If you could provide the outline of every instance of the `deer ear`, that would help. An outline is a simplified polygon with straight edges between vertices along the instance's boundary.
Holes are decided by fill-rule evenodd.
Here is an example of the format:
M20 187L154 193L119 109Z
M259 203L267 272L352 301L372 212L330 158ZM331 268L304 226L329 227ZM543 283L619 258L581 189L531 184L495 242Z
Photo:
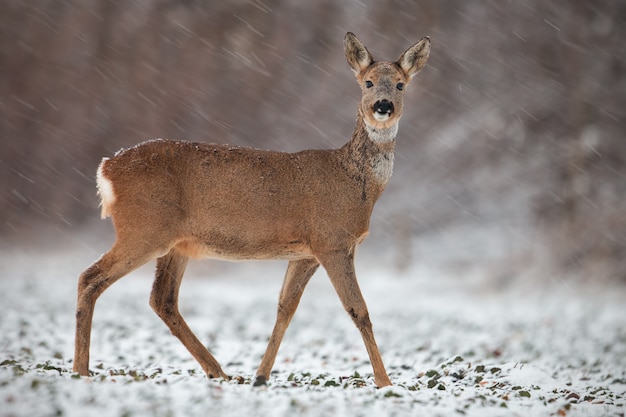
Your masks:
M347 61L349 65L354 72L357 75L372 64L374 61L371 55L367 49L357 37L349 31L344 38L344 50Z
M417 43L406 50L398 59L397 63L402 69L406 76L410 79L420 71L425 65L430 53L430 37L424 37Z

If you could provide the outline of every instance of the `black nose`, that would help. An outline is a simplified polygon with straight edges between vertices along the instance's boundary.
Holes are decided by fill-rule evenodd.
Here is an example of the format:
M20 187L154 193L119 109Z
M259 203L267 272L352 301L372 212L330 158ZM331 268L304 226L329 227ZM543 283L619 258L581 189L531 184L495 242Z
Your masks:
M382 100L376 101L373 107L374 111L380 114L391 114L394 110L394 104L386 99Z

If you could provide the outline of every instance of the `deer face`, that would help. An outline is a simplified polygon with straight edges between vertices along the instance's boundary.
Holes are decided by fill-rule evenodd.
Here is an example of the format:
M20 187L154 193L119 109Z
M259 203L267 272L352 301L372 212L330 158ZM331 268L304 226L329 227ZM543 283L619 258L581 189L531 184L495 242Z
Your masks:
M408 81L407 77L403 73L398 66L388 62L378 62L372 64L356 76L362 90L362 98L360 104L360 111L368 125L377 128L387 128L396 123L397 123L402 113L402 108L404 88Z
M347 61L354 72L362 91L362 97L359 107L359 111L363 117L366 124L372 129L384 129L392 127L397 124L402 114L403 98L406 87L414 75L422 69L427 61L430 50L430 38L424 38L404 52L396 62L375 62L369 52L353 33L348 32L344 40L344 48Z

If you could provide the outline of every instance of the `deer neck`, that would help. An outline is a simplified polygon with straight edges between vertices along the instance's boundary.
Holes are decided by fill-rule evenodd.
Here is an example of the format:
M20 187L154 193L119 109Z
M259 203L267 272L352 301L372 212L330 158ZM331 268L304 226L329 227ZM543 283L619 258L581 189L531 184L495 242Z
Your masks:
M363 198L373 197L375 201L380 195L391 178L393 166L395 141L398 127L397 123L388 128L380 129L372 128L366 124L362 115L359 110L355 129L351 140L342 149L345 154L345 168L351 178L361 183L363 187Z

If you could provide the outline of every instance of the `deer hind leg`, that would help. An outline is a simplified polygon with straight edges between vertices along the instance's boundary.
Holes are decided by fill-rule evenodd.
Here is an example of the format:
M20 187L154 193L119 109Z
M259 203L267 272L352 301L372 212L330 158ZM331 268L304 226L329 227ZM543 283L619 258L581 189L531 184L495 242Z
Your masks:
M314 259L304 259L289 262L282 289L280 294L275 325L270 338L267 348L257 372L254 386L264 385L268 379L272 368L280 345L286 330L295 312L305 288L310 279L319 266L319 262Z
M184 320L178 309L178 300L179 290L185 268L189 259L174 248L168 254L157 259L156 275L150 298L150 305L156 313L166 324L174 336L178 338L199 363L209 378L221 377L228 379L217 361L193 333Z
M366 347L374 372L374 379L377 386L380 387L391 385L375 340L367 307L358 284L354 268L353 253L348 252L346 253L334 253L320 258L321 263L327 271L331 281L344 307L351 317L360 332Z
M93 314L96 301L101 294L111 285L125 275L150 260L151 252L135 246L126 246L116 243L113 248L83 272L79 279L76 318L75 355L74 353L73 371L88 377L90 341Z

